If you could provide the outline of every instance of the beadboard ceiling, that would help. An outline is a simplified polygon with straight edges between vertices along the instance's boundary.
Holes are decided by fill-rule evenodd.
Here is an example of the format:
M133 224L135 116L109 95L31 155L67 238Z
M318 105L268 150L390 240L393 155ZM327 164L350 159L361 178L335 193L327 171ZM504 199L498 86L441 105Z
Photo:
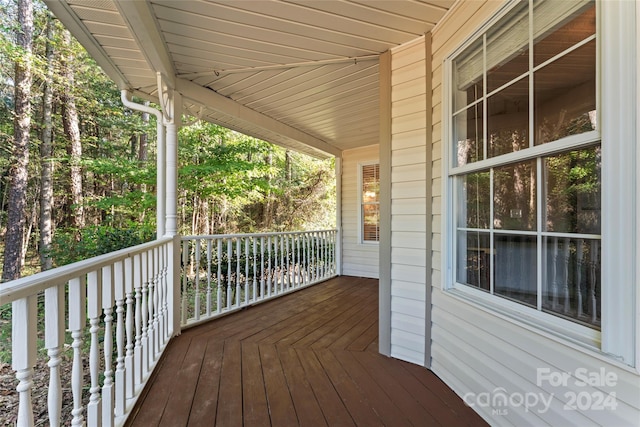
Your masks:
M157 99L157 72L161 72L182 95L184 112L255 137L319 157L339 155L341 151L377 143L379 110L378 89L378 56L389 49L417 38L432 29L452 5L453 0L214 0L44 0L51 10L83 45L121 89L131 89L138 96L152 100Z

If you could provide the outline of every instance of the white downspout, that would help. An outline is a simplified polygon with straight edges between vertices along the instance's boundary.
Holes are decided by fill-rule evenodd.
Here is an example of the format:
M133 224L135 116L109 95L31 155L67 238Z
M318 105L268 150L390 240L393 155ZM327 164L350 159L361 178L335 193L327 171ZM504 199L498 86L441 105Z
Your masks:
M125 89L121 91L121 99L123 103L127 108L152 114L156 117L157 131L157 186L156 190L157 210L157 227L156 238L158 239L165 235L165 197L166 193L165 162L165 130L163 120L163 113L157 109L141 104L135 103L130 100L131 92Z

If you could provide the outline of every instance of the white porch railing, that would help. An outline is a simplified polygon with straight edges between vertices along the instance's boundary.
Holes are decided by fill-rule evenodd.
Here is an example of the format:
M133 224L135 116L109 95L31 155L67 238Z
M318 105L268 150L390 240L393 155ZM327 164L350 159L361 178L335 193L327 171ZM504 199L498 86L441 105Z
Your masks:
M321 231L200 236L187 236L182 238L182 263L183 267L182 284L181 323L183 327L189 327L208 320L322 281L337 275L336 260L337 230L325 230Z
M12 302L12 365L19 383L16 389L19 394L18 427L34 425L32 401L33 371L37 361L38 346L47 350L49 374L48 401L49 426L60 426L63 399L62 368L61 363L65 363L62 354L66 347L72 347L70 384L65 383L63 388L72 390L73 404L71 425L108 426L122 425L174 331L174 301L179 298L173 286L174 257L179 244L179 238L165 238L153 242L115 252L51 270L0 285L0 301L2 305ZM85 408L83 401L84 378L87 367L90 373L89 398Z
M34 425L32 397L34 367L37 363L38 349L45 350L49 381L47 393L49 426L61 426L63 389L71 390L73 404L71 424L109 427L123 425L170 338L186 327L336 276L336 230L325 231L165 238L48 271L0 285L0 305L12 303L12 364L18 382L19 405L16 424L21 427ZM64 363L71 364L71 378L66 380L62 372ZM88 387L83 384L86 373L90 376ZM5 414L0 407L0 415L10 417L16 414ZM73 353L68 357L62 353Z

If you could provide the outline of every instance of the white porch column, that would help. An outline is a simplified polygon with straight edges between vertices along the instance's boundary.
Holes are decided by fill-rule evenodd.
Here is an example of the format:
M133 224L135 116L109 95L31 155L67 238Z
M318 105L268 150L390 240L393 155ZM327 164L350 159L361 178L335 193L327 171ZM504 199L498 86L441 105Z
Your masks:
M342 157L335 157L335 168L336 190L336 227L337 231L335 255L336 259L336 271L338 276L342 276L342 249L343 245L342 228Z
M158 72L158 86L159 96L163 111L166 131L166 156L165 161L166 167L164 171L165 186L164 190L165 196L165 236L173 236L177 234L177 178L178 156L178 132L181 124L182 106L182 102L180 94L166 84L166 79Z

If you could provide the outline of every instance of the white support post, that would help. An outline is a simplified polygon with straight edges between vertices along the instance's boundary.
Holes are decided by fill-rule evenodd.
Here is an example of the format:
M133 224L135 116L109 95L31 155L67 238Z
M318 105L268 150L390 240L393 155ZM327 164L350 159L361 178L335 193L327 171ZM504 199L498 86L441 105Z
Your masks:
M93 426L102 427L102 404L100 392L99 376L100 372L99 347L99 340L98 333L100 329L99 325L102 312L102 275L97 270L88 273L87 280L87 294L88 316L90 323L90 332L91 336L90 346L89 365L91 386L89 391L90 395L89 402L87 406L87 424Z
M37 296L33 295L17 300L12 303L12 367L16 374L19 383L16 389L19 394L19 405L17 423L18 426L34 426L31 390L33 383L33 367L36 362L37 312Z
M64 344L64 336L65 326L64 322L65 314L65 291L64 286L54 286L45 290L45 346L48 351L49 380L48 401L49 423L52 427L56 427L60 426L61 413L62 407L62 394L60 368L62 347Z

